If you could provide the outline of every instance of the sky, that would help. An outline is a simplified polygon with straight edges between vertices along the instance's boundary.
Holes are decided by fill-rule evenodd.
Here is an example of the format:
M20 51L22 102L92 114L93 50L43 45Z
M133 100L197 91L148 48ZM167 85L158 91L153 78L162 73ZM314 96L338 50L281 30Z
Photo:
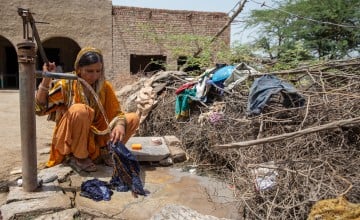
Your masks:
M112 5L124 6L128 6L148 8L179 10L203 11L218 12L222 12L227 13L231 16L232 15L231 11L237 9L237 3L243 1L239 0L112 0ZM237 23L231 25L231 42L238 41L242 43L250 42L252 38L257 31L255 30L244 29L244 25L240 22L235 22ZM267 4L271 4L271 0L249 0L245 5L244 9L238 16L235 20L238 21L244 20L245 17L248 16L251 10L259 10L264 9L260 4L265 1Z

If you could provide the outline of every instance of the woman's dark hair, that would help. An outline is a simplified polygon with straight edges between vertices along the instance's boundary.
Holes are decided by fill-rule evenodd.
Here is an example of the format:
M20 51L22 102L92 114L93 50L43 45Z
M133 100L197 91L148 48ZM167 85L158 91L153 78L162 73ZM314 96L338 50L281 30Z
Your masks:
M94 64L99 62L103 64L103 59L101 55L95 52L89 51L90 52L86 52L80 59L78 63L78 67L83 67L89 65Z

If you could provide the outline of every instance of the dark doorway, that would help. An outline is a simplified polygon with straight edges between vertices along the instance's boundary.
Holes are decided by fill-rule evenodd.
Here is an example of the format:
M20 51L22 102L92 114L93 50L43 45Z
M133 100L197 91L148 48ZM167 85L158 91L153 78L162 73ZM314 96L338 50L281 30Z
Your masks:
M202 70L198 64L191 63L193 62L188 62L188 57L184 56L179 56L177 60L177 70L180 70L186 72L198 72Z
M18 83L19 74L16 48L15 48L9 40L0 35L0 89L17 89L19 88Z
M81 49L79 45L73 40L69 38L65 37L55 37L47 40L42 43L47 57L50 62L55 62L58 67L60 65L63 72L70 72L74 70L74 64L77 54L80 50ZM38 51L37 68L41 70L42 68L43 62L39 52Z
M57 67L56 72L70 72L74 70L74 63L76 59L77 54L81 49L79 45L73 40L69 38L65 37L56 37L45 40L42 44L47 57L50 62L55 62ZM43 63L44 63L41 57L39 51L37 54L37 64L36 66L37 70L42 70ZM41 78L37 79L37 84L41 83Z
M44 48L45 53L50 63L51 62L55 62L55 64L59 65L60 63L60 48ZM41 70L44 62L38 50L37 56L39 57L37 65L37 69Z
M17 55L16 51L14 47L5 47L6 59L6 71L4 83L4 88L13 89L17 89L19 88L18 83L18 78L19 74L18 69Z
M48 59L49 59L58 64L60 63L60 48L46 48L45 51L48 57Z
M130 57L130 72L133 74L142 73L146 75L155 73L161 70L166 70L165 66L166 62L166 56L160 55L141 55L131 54Z
M187 57L185 56L179 56L177 60L177 70L181 70L184 64L186 64L187 60Z

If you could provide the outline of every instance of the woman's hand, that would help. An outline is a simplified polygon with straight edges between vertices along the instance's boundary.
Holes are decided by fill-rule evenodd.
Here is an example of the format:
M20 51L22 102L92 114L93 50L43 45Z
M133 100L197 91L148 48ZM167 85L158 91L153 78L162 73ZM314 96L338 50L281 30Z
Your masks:
M43 71L46 72L55 72L56 68L55 62L49 62L48 64L44 63L42 69L43 67Z
M110 141L114 143L118 142L123 140L125 133L125 126L120 124L117 125L113 128L111 133L110 136Z
M35 97L37 101L37 103L41 105L45 105L47 102L50 86L52 79L47 77L43 77L41 83L40 83ZM54 62L50 63L47 64L45 62L42 68L44 72L50 72L48 71L54 72L56 68L56 66Z
M48 64L44 63L42 68L43 68L44 73L45 72L55 72L56 67L55 62L49 62ZM50 86L50 84L52 80L51 78L44 77L42 80L41 84L39 85L40 87L48 90Z

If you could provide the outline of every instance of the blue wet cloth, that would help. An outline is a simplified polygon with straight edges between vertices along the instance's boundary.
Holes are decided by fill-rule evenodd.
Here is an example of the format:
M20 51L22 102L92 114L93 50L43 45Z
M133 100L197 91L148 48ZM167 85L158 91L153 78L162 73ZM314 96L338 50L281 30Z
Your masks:
M131 190L133 193L141 195L146 195L146 192L144 191L142 182L140 176L140 166L135 156L127 149L125 145L120 142L114 143L109 143L110 147L110 152L111 152L114 164L114 170L112 178L109 183L118 191L123 192Z
M271 95L281 92L284 98L283 107L296 107L303 106L305 102L304 97L298 93L296 89L290 84L281 80L275 76L266 74L256 79L252 85L250 91L248 101L247 111L248 115L257 115L261 113L267 102L270 99Z
M109 201L111 198L111 196L113 193L109 187L108 183L105 182L97 179L92 179L86 181L81 184L81 190L80 195L85 197L90 198L96 201L100 201L102 200Z

